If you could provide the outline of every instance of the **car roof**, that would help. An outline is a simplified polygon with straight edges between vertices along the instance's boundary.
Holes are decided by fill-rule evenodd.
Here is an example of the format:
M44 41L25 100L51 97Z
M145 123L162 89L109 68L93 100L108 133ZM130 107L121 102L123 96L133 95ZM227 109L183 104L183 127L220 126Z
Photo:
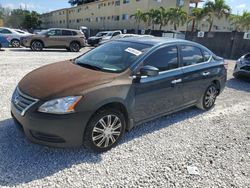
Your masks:
M60 30L64 30L73 31L80 32L80 30L73 29L63 28L51 28L47 30L53 30L57 29Z
M203 46L197 43L182 39L171 38L163 37L150 37L144 36L146 37L139 37L123 38L115 40L117 41L126 41L130 42L137 43L145 44L155 46L159 46L163 44L181 43L185 43L187 44L199 46L204 48Z

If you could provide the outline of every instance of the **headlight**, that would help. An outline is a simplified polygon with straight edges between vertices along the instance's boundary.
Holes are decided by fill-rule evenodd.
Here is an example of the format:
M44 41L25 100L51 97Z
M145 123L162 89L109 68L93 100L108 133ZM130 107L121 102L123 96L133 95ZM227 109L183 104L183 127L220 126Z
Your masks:
M74 108L78 102L79 102L82 97L80 96L68 96L70 97L66 97L58 99L51 100L47 102L46 102L41 106L40 106L38 110L39 112L55 114L64 114L71 113L75 111Z

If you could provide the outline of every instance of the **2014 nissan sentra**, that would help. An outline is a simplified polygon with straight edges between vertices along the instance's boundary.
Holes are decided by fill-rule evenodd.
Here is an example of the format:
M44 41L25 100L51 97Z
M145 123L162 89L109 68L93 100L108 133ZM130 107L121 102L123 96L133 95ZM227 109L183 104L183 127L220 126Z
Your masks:
M214 106L216 98L225 87L227 67L223 59L218 57L208 49L196 43L175 39L151 38L129 38L112 41L94 49L72 60L51 64L33 71L25 76L19 83L12 97L11 109L12 115L16 123L30 140L36 143L59 147L84 145L93 150L101 152L109 149L117 144L126 130L130 130L136 125L164 115L172 113L191 106L196 106L207 111Z

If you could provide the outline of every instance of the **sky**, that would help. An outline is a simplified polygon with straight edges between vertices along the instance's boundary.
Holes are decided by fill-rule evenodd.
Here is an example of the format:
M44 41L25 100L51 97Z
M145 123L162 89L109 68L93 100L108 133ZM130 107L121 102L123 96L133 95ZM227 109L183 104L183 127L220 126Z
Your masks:
M0 0L0 3L3 7L18 8L22 7L23 8L27 7L28 10L34 10L40 13L48 12L54 10L63 8L70 7L70 4L68 4L68 0ZM250 0L226 0L226 3L232 8L232 12L235 14L240 14L244 11L242 10L246 10L250 12ZM202 6L202 4L199 5Z

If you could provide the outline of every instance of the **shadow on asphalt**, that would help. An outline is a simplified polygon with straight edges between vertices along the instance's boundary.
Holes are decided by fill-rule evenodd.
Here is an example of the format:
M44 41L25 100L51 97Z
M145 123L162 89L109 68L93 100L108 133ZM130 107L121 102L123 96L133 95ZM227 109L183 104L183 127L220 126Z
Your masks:
M227 79L226 87L233 89L239 90L242 91L250 92L250 86L249 88L250 82L250 78L242 77L240 79L232 78L228 80Z
M9 51L18 52L31 52L35 53L37 52L30 50L32 49L26 48L15 48L11 49L11 47ZM69 52L65 49L44 49L41 51L37 51L40 52Z
M34 144L28 141L20 131L16 128L12 119L8 119L0 122L0 131L1 135L0 140L0 186L15 186L20 184L47 177L53 174L77 164L84 163L99 163L102 159L101 154L94 153L87 150L82 147L78 148L53 148ZM129 132L125 133L124 137L120 143L120 145L142 136L172 125L185 120L186 119L194 117L203 113L204 112L196 108L189 108L189 109L178 112L168 116L162 117L144 124L137 126Z

